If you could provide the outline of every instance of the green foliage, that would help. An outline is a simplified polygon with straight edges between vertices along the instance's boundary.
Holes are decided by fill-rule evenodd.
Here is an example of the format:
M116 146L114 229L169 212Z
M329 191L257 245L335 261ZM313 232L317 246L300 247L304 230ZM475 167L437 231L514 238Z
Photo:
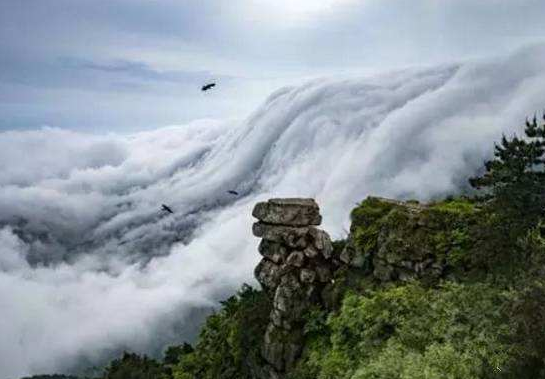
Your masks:
M172 374L175 379L197 378L204 379L238 379L251 378L250 365L260 363L259 351L267 323L270 311L270 301L262 291L255 290L245 284L239 293L223 302L220 311L208 317L200 333L199 340L194 350L183 352L179 358L178 364L173 367Z
M192 353L194 349L191 345L187 343L183 343L182 345L178 346L172 346L168 347L166 351L164 356L163 363L167 365L174 365L179 363L180 357L184 355Z
M104 374L103 379L166 379L167 377L163 366L158 362L145 356L140 356L136 354L124 352L122 358L112 361Z
M530 229L524 237L517 240L517 249L521 252L518 256L520 265L523 271L521 275L531 279L537 277L545 277L545 225L541 220L536 226Z
M504 135L499 144L495 145L494 159L486 162L485 167L486 172L481 176L470 179L470 184L476 188L485 188L493 195L491 204L494 212L502 216L502 222L508 224L508 230L512 236L522 234L542 216L545 209L545 175L543 168L545 161L545 123L539 124L534 116L532 122L526 120L525 139L521 139L516 136L508 140Z
M351 211L352 228L356 227L369 226L379 220L397 205L396 204L388 200L370 196L362 202L355 208Z
M375 197L368 197L355 208L351 211L351 218L352 222L350 230L356 253L362 256L367 265L370 265L370 255L376 250L377 244L377 239L382 226L381 221L389 214L392 209L396 207L394 203Z
M327 324L331 331L329 338L329 347L306 353L297 370L304 373L307 367L317 373L317 379L350 378L366 379L371 378L481 378L489 374L510 369L512 347L505 342L511 331L502 308L509 302L510 294L491 285L481 284L458 284L448 283L436 289L424 287L417 283L411 283L403 286L347 296L338 315L330 315Z
M475 202L470 199L461 197L457 198L452 197L443 201L433 203L429 206L431 210L448 213L450 214L469 215L474 214L478 208L475 203Z
M319 307L314 307L309 310L305 316L304 334L307 337L321 336L328 328L326 321L328 313L324 310Z
M346 245L346 239L341 239L343 240L338 240L332 241L333 251L333 256L339 256Z

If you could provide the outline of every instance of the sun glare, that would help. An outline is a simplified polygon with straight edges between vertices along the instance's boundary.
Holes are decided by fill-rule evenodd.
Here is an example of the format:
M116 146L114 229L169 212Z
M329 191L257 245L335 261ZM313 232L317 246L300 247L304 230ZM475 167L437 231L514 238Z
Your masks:
M338 8L355 3L358 0L277 0L273 1L263 0L255 0L255 4L260 7L264 7L271 11L268 15L268 17L275 16L287 20L300 20L311 19L324 13L334 11Z

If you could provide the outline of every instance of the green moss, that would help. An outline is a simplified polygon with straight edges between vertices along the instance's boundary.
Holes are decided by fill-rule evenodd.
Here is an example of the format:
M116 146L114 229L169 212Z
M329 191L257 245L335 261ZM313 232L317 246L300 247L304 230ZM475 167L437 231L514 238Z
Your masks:
M382 226L382 220L397 206L394 203L386 201L383 199L373 197L369 197L352 210L351 217L352 222L351 227L351 233L357 254L367 256L375 251L377 246L377 238Z
M351 211L352 228L364 227L372 224L379 220L397 205L396 204L387 200L375 197L369 197L363 201L355 208Z
M400 202L370 197L357 206L352 213L352 222L351 233L356 254L371 262L374 256L384 260L390 264L399 264L405 260L414 261L423 260L431 258L435 261L445 262L459 271L467 270L478 255L477 242L479 235L479 229L484 222L480 208L472 201L462 198L454 198L424 206L414 202ZM381 235L380 252L378 251Z
M451 213L466 215L474 213L478 210L475 203L469 199L465 198L452 198L447 200L430 204L429 208L432 210Z

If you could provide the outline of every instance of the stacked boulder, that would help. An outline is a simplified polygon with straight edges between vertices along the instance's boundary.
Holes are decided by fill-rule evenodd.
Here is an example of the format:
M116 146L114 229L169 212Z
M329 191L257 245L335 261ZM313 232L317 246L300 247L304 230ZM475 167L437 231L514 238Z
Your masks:
M271 199L257 204L252 213L259 221L253 225L253 234L262 239L259 246L259 251L263 258L255 270L255 276L272 300L273 306L262 349L262 356L268 364L259 377L268 378L281 378L284 372L292 367L301 352L303 341L303 316L309 307L320 302L320 294L325 285L332 281L332 257L333 249L329 234L315 227L321 223L319 208L314 199L292 199Z

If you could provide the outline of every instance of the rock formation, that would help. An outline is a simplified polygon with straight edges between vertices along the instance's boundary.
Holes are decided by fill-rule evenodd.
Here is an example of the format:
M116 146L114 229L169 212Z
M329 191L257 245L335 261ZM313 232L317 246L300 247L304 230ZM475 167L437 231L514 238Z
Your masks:
M378 285L382 283L417 279L427 283L436 283L450 271L447 258L460 260L472 254L470 248L478 237L473 229L478 210L466 204L448 203L423 205L415 202L404 202L374 197L369 197L352 212L352 223L350 232L341 251L334 252L333 245L328 234L317 227L321 222L319 207L313 199L274 199L256 204L252 215L260 220L253 225L253 234L263 239L259 245L259 251L263 258L255 269L255 276L271 299L272 309L260 354L266 362L254 376L261 379L284 378L284 373L293 367L303 348L304 315L311 305L333 310L338 305L344 291L351 286L351 278L368 279Z
M255 270L255 276L272 300L273 306L261 353L267 364L257 376L264 378L282 378L284 372L293 366L301 352L303 344L303 317L305 312L312 305L320 302L320 294L325 285L332 281L332 255L333 249L329 235L324 231L315 227L321 223L319 208L314 199L272 199L257 204L252 213L259 221L252 226L254 235L262 238L259 247L259 251L263 258Z
M473 253L468 252L478 239L478 208L466 205L458 209L456 203L428 204L420 204L416 202L405 202L375 197L369 197L353 212L351 229L344 248L339 258L342 263L355 268L366 266L373 278L380 282L419 280L431 283L436 282L445 276L449 268L447 260L460 260L463 252L467 257Z

